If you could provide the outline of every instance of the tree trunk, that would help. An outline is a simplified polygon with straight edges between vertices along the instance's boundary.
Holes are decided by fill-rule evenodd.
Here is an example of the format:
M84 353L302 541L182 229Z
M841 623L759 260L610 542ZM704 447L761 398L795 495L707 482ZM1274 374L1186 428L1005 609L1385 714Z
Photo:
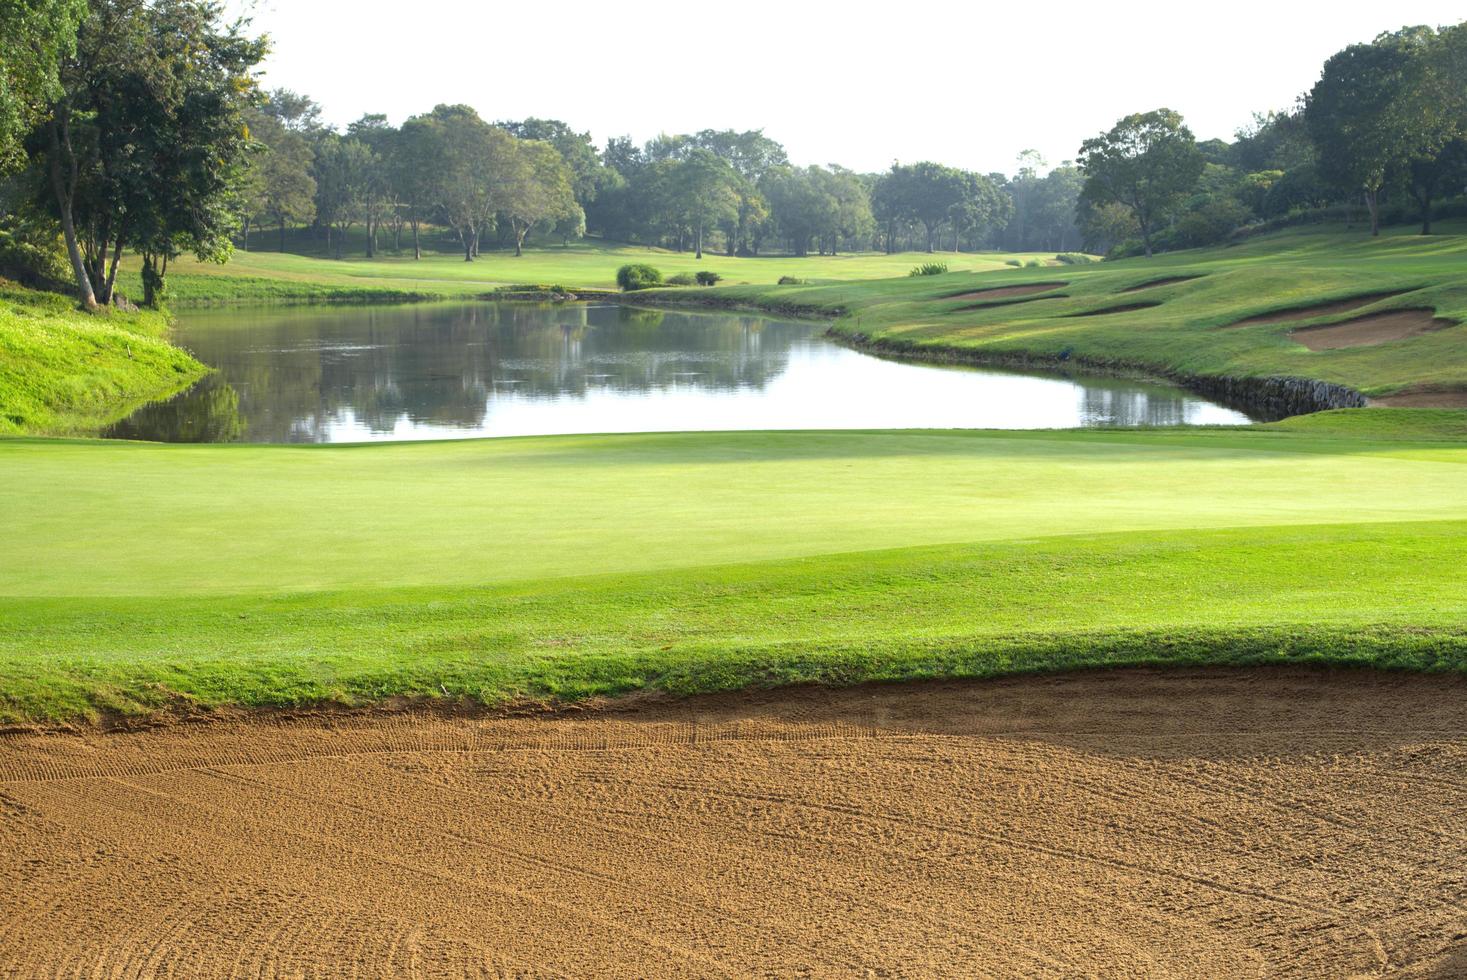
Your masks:
M1429 190L1418 192L1416 196L1421 209L1422 222L1420 235L1431 236L1432 216L1432 196Z
M370 259L375 257L375 226L373 218L369 216L366 223L366 237L365 256Z
M279 230L280 252L283 254L286 250L286 222L282 214L279 224Z
M72 204L76 175L76 165L74 156L70 154L70 139L63 112L58 111L57 116L61 121L53 120L48 127L51 148L50 173L53 190L56 196L66 246L76 280L81 305L88 311L95 311L98 305L93 287L85 268L74 225ZM70 168L71 176L69 182L63 179L60 160L62 141L60 130L66 126L66 143L71 164Z
M1146 258L1153 258L1153 252L1149 222L1142 221L1139 222L1143 240L1143 245Z
M243 238L242 247L242 251L249 252L249 240L250 220L247 216L242 223L242 234Z
M695 259L701 260L703 256L702 243L703 245L703 227L701 222L696 225L695 232Z
M1365 200L1370 215L1371 231L1372 237L1378 237L1380 225L1379 220L1379 189L1375 188L1365 191Z
M514 228L515 234L515 257L522 257L522 250L523 240L529 229L529 225L525 225L522 230L517 227Z
M926 252L931 255L934 251L934 247L935 229L933 225L924 222L924 226L926 233Z
M414 257L415 261L421 259L421 251L419 235L419 225L418 221L415 217L412 222L413 241L414 249Z

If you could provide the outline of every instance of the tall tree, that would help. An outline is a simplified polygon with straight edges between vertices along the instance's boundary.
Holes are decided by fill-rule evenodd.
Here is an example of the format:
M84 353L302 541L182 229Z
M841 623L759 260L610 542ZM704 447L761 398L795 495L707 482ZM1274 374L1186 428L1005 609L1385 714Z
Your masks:
M50 108L45 152L53 197L84 306L110 302L121 250L130 246L142 254L145 302L159 300L168 260L186 248L203 259L224 260L239 213L238 195L246 177L250 144L243 115L255 95L251 70L264 57L265 43L245 37L243 22L225 23L220 6L210 0L95 0L79 32L76 53L61 64L61 93Z
M1123 118L1109 131L1082 143L1079 164L1086 180L1081 199L1098 208L1114 202L1130 210L1136 222L1147 258L1153 255L1153 235L1159 221L1198 181L1206 164L1193 136L1178 113L1164 108Z
M515 256L521 256L526 235L532 228L542 224L551 226L581 213L572 188L573 174L556 148L549 143L537 140L517 140L513 146L502 175L503 191L501 209L508 219L515 241Z
M729 165L709 150L695 147L675 164L670 176L670 193L675 214L693 231L695 258L702 259L706 232L737 213L739 200L736 188L738 177Z
M0 0L0 174L24 161L22 140L33 127L44 118L48 106L61 95L59 71L62 61L74 53L79 26L87 11L86 0Z
M315 155L306 139L300 132L286 128L275 115L256 110L250 122L250 135L261 147L252 160L252 173L246 205L246 235L250 219L278 224L280 250L286 250L286 231L288 223L307 222L315 217L316 182L311 173Z
M962 171L929 161L908 165L895 164L883 179L883 205L889 221L893 218L907 218L920 223L926 231L926 251L935 252L939 228L951 217L954 208L961 205L968 186L966 176Z
M1326 61L1322 74L1307 97L1305 114L1309 131L1316 148L1318 172L1324 181L1346 195L1362 194L1370 215L1371 235L1379 235L1380 222L1379 196L1393 168L1401 166L1412 154L1414 143L1404 97L1413 70L1413 51L1408 43L1353 44Z

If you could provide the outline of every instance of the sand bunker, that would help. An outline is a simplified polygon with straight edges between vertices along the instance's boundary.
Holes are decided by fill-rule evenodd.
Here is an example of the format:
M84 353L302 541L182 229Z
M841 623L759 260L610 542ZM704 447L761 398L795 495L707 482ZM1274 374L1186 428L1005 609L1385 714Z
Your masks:
M1415 390L1371 399L1372 403L1392 407L1415 408L1449 408L1458 409L1467 408L1467 391L1439 391Z
M1435 317L1432 309L1390 310L1341 323L1296 330L1291 334L1292 338L1312 350L1316 351L1375 345L1413 337L1454 326L1454 321Z
M1130 312L1153 308L1163 305L1159 302L1149 301L1124 304L1100 309L1065 314L1069 317L1088 317Z
M876 976L1245 976L1448 975L1467 964L1462 867L1467 863L1467 682L1453 677L1257 671L1156 673L1132 671L1053 678L726 697L548 718L495 719L406 714L242 719L128 734L0 734L0 976Z
M1022 297L1050 291L1065 286L1067 282L1049 282L999 287L951 295L945 298L952 300L989 300Z
M1193 281L1204 277L1199 275L1186 275L1157 279L1128 287L1118 292L1125 293L1132 293L1170 285Z
M1401 291L1364 294L1343 300L1288 309L1257 315L1236 321L1228 325L1234 327L1261 324L1276 324L1302 321L1325 316L1347 312L1365 307L1392 296L1401 295Z

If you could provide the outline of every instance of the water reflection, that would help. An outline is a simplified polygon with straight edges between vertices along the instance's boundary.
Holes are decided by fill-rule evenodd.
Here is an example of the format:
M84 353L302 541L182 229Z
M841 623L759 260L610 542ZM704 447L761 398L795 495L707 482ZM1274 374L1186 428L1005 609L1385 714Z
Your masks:
M110 430L112 437L174 441L320 442L582 432L712 429L958 427L1037 428L1121 425L1213 424L1247 421L1242 416L1175 388L1116 380L1048 377L897 363L846 350L823 339L821 326L740 315L664 312L605 305L476 304L472 305L198 313L181 319L177 339L218 372L171 401L147 407Z

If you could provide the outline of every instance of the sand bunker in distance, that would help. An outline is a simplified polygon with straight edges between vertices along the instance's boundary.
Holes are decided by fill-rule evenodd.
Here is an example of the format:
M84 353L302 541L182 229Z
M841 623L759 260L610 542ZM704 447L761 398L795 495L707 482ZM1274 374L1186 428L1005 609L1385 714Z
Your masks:
M424 713L244 717L129 734L0 734L0 976L753 976L1231 976L1460 975L1467 967L1467 684L1463 678L1267 671L1160 673L1130 671L998 682L756 694L528 719L449 717Z
M1454 321L1435 317L1429 308L1391 311L1370 315L1341 323L1295 330L1291 336L1300 343L1312 350L1327 350L1374 345L1410 338L1456 325Z
M1051 291L1068 285L1064 282L1048 282L992 288L952 295L946 298L953 300L995 300L1028 296Z

